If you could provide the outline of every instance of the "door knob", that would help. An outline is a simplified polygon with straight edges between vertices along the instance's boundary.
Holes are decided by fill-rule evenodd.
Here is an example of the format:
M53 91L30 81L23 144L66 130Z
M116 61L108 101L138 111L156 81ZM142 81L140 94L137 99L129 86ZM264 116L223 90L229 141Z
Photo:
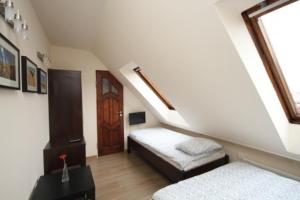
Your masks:
M121 118L123 116L123 112L121 111L120 111L116 113L120 115Z

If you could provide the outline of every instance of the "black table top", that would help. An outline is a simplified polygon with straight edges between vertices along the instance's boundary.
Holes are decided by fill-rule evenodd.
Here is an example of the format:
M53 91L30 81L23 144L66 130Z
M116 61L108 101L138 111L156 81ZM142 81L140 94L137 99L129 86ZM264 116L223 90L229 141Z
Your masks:
M58 173L49 175L41 176L33 193L30 200L50 200L61 199L73 197L77 197L79 195L91 190L95 190L95 186L90 167L88 166L69 170L69 175L70 181L65 183L61 183L62 173Z

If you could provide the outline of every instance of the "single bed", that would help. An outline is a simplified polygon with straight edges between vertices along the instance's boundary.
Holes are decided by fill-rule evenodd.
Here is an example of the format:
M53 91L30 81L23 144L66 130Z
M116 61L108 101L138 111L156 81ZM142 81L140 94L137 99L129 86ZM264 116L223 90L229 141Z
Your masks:
M154 200L230 200L300 200L300 183L291 179L280 176L276 174L244 162L234 162L209 172L180 182L166 187L155 193L152 198Z
M211 153L207 155L192 156L182 152L176 149L175 145L181 142L189 139L194 137L189 136L164 128L157 127L155 128L144 129L132 131L128 137L128 150L129 154L133 149L135 151L150 164L154 167L169 179L173 182L177 182L211 170L228 163L228 157L222 149Z

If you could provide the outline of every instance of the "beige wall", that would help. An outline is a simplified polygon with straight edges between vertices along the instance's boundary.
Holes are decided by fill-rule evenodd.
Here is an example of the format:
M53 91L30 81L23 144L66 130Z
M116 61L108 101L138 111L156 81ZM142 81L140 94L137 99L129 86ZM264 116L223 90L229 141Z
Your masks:
M230 157L230 161L245 160L251 162L256 165L260 166L278 173L279 174L298 180L300 180L300 162L295 160L290 159L259 150L233 143L229 141L221 140L217 138L209 137L202 134L197 133L182 129L171 126L166 124L162 124L163 127L183 133L197 137L205 137L213 139L223 145L226 153Z
M43 172L43 156L42 151L48 139L48 100L47 95L43 95L28 93L24 93L21 91L4 89L0 89L0 133L1 137L0 144L0 157L1 161L0 174L0 189L1 199L19 200L28 199L31 192L38 178ZM48 65L40 63L36 56L36 50L47 53L49 44L47 39L29 0L14 0L15 8L20 8L22 14L29 24L29 40L25 41L18 37L0 16L0 32L12 41L20 50L21 55L27 56L32 60L40 67L47 71Z
M52 63L52 67L58 69L80 70L82 73L83 102L83 107L84 135L86 140L87 146L87 156L92 156L97 155L97 126L96 115L97 117L96 108L96 89L95 85L96 81L96 77L95 70L107 70L103 63L89 51L64 47L52 46L50 55ZM125 136L127 136L130 130L138 127L145 127L154 126L158 124L157 120L139 101L125 86L124 88L124 122ZM136 111L146 111L147 115L147 123L141 126L133 127L135 126L129 127L128 124L128 113Z

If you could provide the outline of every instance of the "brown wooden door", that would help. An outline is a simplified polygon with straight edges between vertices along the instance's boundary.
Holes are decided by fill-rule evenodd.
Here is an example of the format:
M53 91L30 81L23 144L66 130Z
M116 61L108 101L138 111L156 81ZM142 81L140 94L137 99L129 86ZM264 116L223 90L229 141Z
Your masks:
M105 155L124 151L124 140L123 117L123 86L110 72L106 71L96 71L97 89L97 117L98 139L98 155Z

